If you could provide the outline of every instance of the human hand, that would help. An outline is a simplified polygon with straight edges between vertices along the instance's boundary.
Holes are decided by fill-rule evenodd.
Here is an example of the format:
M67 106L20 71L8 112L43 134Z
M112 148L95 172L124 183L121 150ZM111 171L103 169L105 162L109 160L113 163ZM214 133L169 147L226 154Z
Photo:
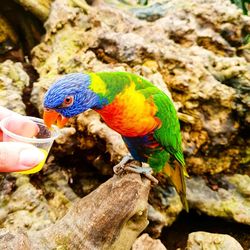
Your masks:
M2 132L0 129L0 172L11 172L22 171L30 169L34 167L40 163L45 157L43 153L38 149L34 146L29 144L18 142L2 142ZM39 130L37 125L18 114L0 106L0 122L4 118L8 116L13 116L13 122L10 123L8 129L13 132L19 135L27 137L32 137L36 135Z

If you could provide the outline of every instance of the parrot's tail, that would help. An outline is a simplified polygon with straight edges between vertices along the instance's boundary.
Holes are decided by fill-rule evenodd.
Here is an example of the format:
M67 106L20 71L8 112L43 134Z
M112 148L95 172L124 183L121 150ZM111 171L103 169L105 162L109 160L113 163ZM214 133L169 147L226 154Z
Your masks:
M187 204L186 195L186 186L184 176L188 176L187 172L186 171L185 166L183 166L179 163L174 165L174 167L171 166L167 163L164 168L163 171L169 178L179 195L184 208L187 212L189 211L188 202Z

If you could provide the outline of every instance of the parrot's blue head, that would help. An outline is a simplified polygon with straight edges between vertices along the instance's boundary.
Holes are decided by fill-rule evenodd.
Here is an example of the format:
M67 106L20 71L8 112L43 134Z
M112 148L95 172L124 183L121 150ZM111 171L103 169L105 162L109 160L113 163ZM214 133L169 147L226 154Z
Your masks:
M99 96L89 88L91 81L89 74L76 73L72 73L64 76L58 80L54 83L52 85L46 93L44 97L44 104L43 102L44 110L44 119L45 123L49 128L55 121L60 128L67 122L68 118L72 117L81 113L91 108L99 108L102 106L102 102L100 96Z

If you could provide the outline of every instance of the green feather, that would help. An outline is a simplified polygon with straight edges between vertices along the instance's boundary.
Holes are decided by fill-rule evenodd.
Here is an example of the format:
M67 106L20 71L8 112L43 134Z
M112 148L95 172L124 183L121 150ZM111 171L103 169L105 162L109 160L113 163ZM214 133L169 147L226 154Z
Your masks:
M165 149L171 155L177 160L179 164L176 164L175 167L168 165L167 164L162 171L166 173L179 194L184 207L187 212L188 210L188 204L186 198L186 186L184 176L188 176L186 171L184 157L182 152L181 137L179 121L177 115L175 108L171 100L162 92L153 95L154 102L158 109L156 116L162 121L162 125L159 129L155 130L154 135L155 138Z
M182 151L180 127L179 122L175 108L171 100L164 93L159 91L160 92L154 95L153 94L153 98L154 102L158 109L156 116L160 119L162 123L161 127L154 132L154 136L161 144L165 149L168 152L176 158L180 164L184 166L186 164L185 163Z
M109 100L107 101L111 102L113 101L117 94L121 93L125 88L130 86L131 82L132 82L136 85L136 90L142 91L146 98L149 94L150 95L155 92L155 93L159 92L159 89L157 88L151 83L145 79L137 75L131 73L125 72L100 72L94 74L101 78L104 83L105 81L107 92L105 96Z

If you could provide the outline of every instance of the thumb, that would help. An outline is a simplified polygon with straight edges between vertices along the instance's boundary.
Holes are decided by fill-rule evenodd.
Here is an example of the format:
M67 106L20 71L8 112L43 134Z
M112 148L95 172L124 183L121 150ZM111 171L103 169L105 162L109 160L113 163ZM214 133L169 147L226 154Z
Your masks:
M29 144L22 143L16 142L0 142L0 172L11 172L27 170L32 168L39 164L44 158L45 156L40 150L33 146Z

